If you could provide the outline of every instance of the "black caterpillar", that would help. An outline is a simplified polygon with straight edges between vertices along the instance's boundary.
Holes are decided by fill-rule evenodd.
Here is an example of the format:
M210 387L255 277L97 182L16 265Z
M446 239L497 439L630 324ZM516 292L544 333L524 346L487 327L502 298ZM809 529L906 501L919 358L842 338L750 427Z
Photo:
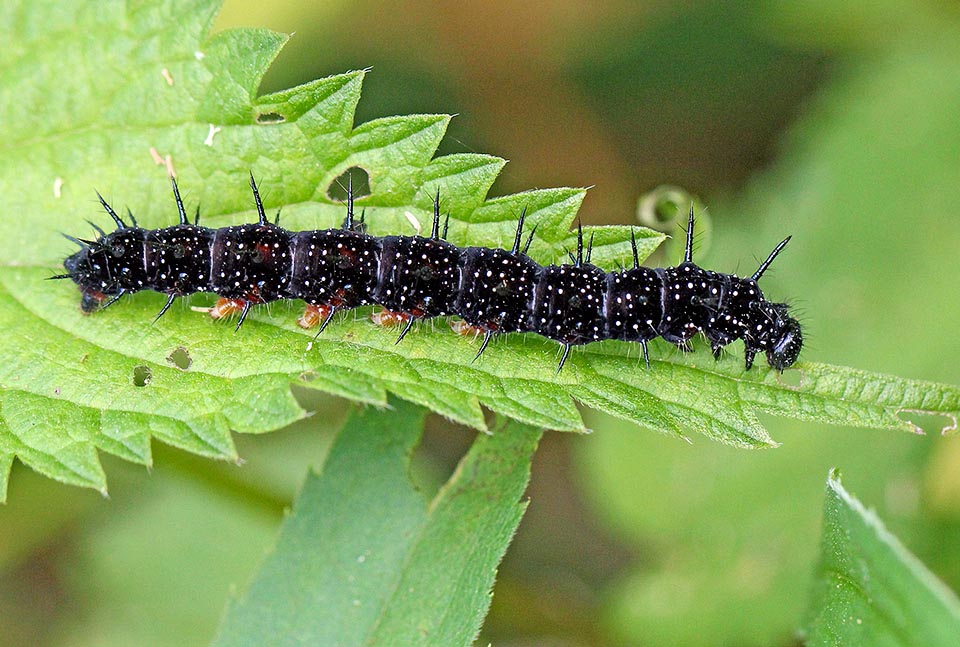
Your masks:
M354 216L352 188L348 191L347 215L341 229L290 232L268 221L252 174L251 184L260 222L212 229L189 223L174 179L173 190L180 221L176 226L153 230L140 228L130 212L128 226L98 193L102 205L118 228L109 234L97 227L96 241L67 237L82 247L63 262L67 273L51 278L71 278L82 292L81 308L86 314L109 306L126 294L149 289L169 296L157 318L163 315L179 296L212 291L222 298L209 312L215 319L239 311L238 330L252 305L282 299L302 299L308 304L300 326L325 328L335 312L367 305L381 305L385 310L374 317L378 323L404 322L397 344L404 338L416 320L455 314L464 320L453 327L461 333L484 333L476 359L480 357L495 333L534 332L563 345L560 371L573 346L606 339L639 342L649 367L647 342L659 336L686 351L695 333L703 332L717 358L724 346L740 338L745 342L746 369L750 369L757 353L764 352L771 367L781 371L795 363L802 347L801 324L788 314L788 305L767 301L756 283L791 238L782 240L749 279L702 269L692 262L694 213L691 206L687 230L684 262L673 268L640 267L635 237L631 236L634 260L632 269L605 272L590 263L592 237L584 254L582 228L570 264L541 266L526 255L534 231L521 247L525 214L519 218L512 250L456 246L444 240L447 225L440 231L439 193L435 201L431 236L371 236Z

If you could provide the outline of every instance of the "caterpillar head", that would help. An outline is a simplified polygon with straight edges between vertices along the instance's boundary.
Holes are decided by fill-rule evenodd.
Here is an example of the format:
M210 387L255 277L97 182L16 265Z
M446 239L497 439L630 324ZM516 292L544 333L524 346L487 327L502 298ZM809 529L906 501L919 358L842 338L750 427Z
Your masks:
M770 366L781 372L796 362L802 347L802 335L800 323L788 314L788 305L781 303L772 303L762 299L761 292L761 300L750 303L750 309L755 313L748 320L744 337L746 346L747 368L751 366L754 353L764 351ZM750 278L752 282L758 281L774 260L791 240L789 236L778 244Z
M74 240L82 245L81 249L64 260L64 267L68 277L76 283L82 292L81 308L84 313L94 312L106 301L117 298L122 294L139 290L144 286L143 249L144 232L138 228L125 228L103 235L92 241Z
M800 323L795 319L789 316L784 316L771 336L771 345L766 352L768 363L775 369L782 371L795 363L801 351L803 340Z
M793 365L797 360L802 348L803 340L801 326L797 320L789 315L787 304L763 302L759 307L760 319L756 326L755 343L759 350L763 350L766 354L769 365L775 369L781 371Z

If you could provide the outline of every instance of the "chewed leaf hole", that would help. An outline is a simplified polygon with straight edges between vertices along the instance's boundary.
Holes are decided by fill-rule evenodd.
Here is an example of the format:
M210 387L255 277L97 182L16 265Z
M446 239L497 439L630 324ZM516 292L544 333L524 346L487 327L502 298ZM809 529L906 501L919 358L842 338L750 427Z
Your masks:
M166 360L178 368L185 371L189 369L192 363L192 359L189 354L186 348L182 346L179 346L170 353Z
M148 385L152 378L152 372L150 368L146 366L136 366L133 371L133 382L134 386L142 387Z
M789 369L777 375L777 380L782 386L793 389L799 389L803 387L805 375L803 369Z
M946 434L955 433L958 428L958 421L956 416L948 413L927 411L916 409L898 409L896 413L900 419L912 426L915 433L921 434L928 433L939 433Z
M326 192L331 201L344 202L347 200L348 188L352 178L352 187L354 198L359 199L371 195L369 174L365 169L355 166L349 168L332 181Z
M267 124L271 124L282 123L286 121L286 117L280 113L274 112L265 112L257 115L256 119L257 123L266 125Z

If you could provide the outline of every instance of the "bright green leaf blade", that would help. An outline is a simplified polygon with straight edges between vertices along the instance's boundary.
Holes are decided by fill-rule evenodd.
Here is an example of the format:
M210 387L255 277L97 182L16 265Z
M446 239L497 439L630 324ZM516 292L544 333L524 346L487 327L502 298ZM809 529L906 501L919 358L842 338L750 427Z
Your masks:
M942 646L956 645L960 635L960 600L916 559L883 525L881 521L843 488L835 470L828 479L821 556L817 571L809 621L805 624L810 647L841 645L869 645L873 647Z
M66 483L96 488L106 493L106 480L89 429L95 429L98 412L66 402L56 401L7 388L0 395L0 408L5 424L0 432L0 451L17 455L26 465L48 469L54 478ZM45 433L44 426L38 425L36 420L42 420L63 432L56 435Z
M330 188L348 167L361 166L369 175L371 194L357 200L374 235L408 233L429 227L433 197L440 189L442 210L451 212L450 240L458 245L511 246L519 213L526 209L528 227L538 226L531 253L540 263L560 262L574 243L571 225L586 192L576 188L546 189L487 199L486 194L505 161L476 153L433 158L449 119L443 115L397 116L353 126L364 72L351 72L257 98L258 82L286 39L265 30L234 30L206 36L218 3L214 0L97 4L96 8L55 3L3 3L0 30L7 45L0 60L0 182L9 218L0 219L0 320L5 361L0 370L6 425L0 433L0 453L13 454L40 472L66 482L104 489L98 450L149 465L151 438L213 458L236 459L230 430L252 433L276 430L304 415L288 389L291 382L368 403L383 404L389 392L483 430L482 406L533 426L583 432L578 402L672 435L696 433L743 448L775 445L757 419L758 411L848 425L909 429L896 413L907 408L956 416L958 389L805 364L784 380L764 366L745 373L734 358L715 362L703 352L687 357L662 344L653 344L653 368L646 371L635 344L602 343L576 349L558 376L559 345L532 335L508 335L494 340L480 361L473 362L478 342L453 336L444 321L423 323L398 346L395 331L372 327L363 310L337 318L318 340L296 326L296 304L277 304L256 308L239 334L178 303L156 324L150 323L164 301L163 295L140 293L93 317L77 313L78 293L68 282L45 282L74 248L59 232L85 236L84 217L109 225L94 199L94 186L119 207L129 205L145 227L169 226L175 219L165 168L155 162L169 155L189 210L203 204L204 223L215 227L253 219L246 174L256 171L267 210L283 209L283 224L292 229L329 228L342 223L344 206L330 196ZM608 269L632 263L629 227L596 227L594 258ZM665 238L660 233L637 228L640 258L645 258ZM16 422L39 406L58 413L31 427ZM193 361L185 371L168 358L183 348ZM210 304L210 295L192 298L192 305Z
M331 450L321 475L309 477L292 513L283 526L275 552L267 560L250 589L228 612L215 645L471 645L486 611L495 570L519 522L525 506L519 503L529 476L530 460L541 432L511 423L490 436L480 435L452 477L429 504L408 480L409 458L422 430L424 410L398 402L392 410L368 409L347 423Z
M471 645L487 612L496 567L510 542L526 507L520 500L529 479L531 458L542 431L512 423L496 430L492 436L480 435L454 474L430 504L428 521L408 556L402 575L393 591L390 602L366 643L370 645Z

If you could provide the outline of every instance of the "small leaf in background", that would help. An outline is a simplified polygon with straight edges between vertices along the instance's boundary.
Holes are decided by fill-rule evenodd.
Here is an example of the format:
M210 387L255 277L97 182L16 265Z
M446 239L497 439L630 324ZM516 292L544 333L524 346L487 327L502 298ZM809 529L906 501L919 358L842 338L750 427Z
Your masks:
M530 459L542 432L513 423L499 428L491 436L481 435L434 500L428 503L408 480L409 458L422 432L424 410L398 401L392 409L368 409L348 422L332 448L321 473L309 477L290 516L284 524L275 551L268 558L247 593L229 609L215 644L219 647L251 645L442 645L446 647L472 644L487 609L496 568L517 527L526 505L519 502L529 477Z
M872 647L952 647L960 643L960 600L891 534L877 517L843 488L837 471L833 471L828 479L824 511L821 555L814 583L814 591L805 628L809 647L868 645Z

